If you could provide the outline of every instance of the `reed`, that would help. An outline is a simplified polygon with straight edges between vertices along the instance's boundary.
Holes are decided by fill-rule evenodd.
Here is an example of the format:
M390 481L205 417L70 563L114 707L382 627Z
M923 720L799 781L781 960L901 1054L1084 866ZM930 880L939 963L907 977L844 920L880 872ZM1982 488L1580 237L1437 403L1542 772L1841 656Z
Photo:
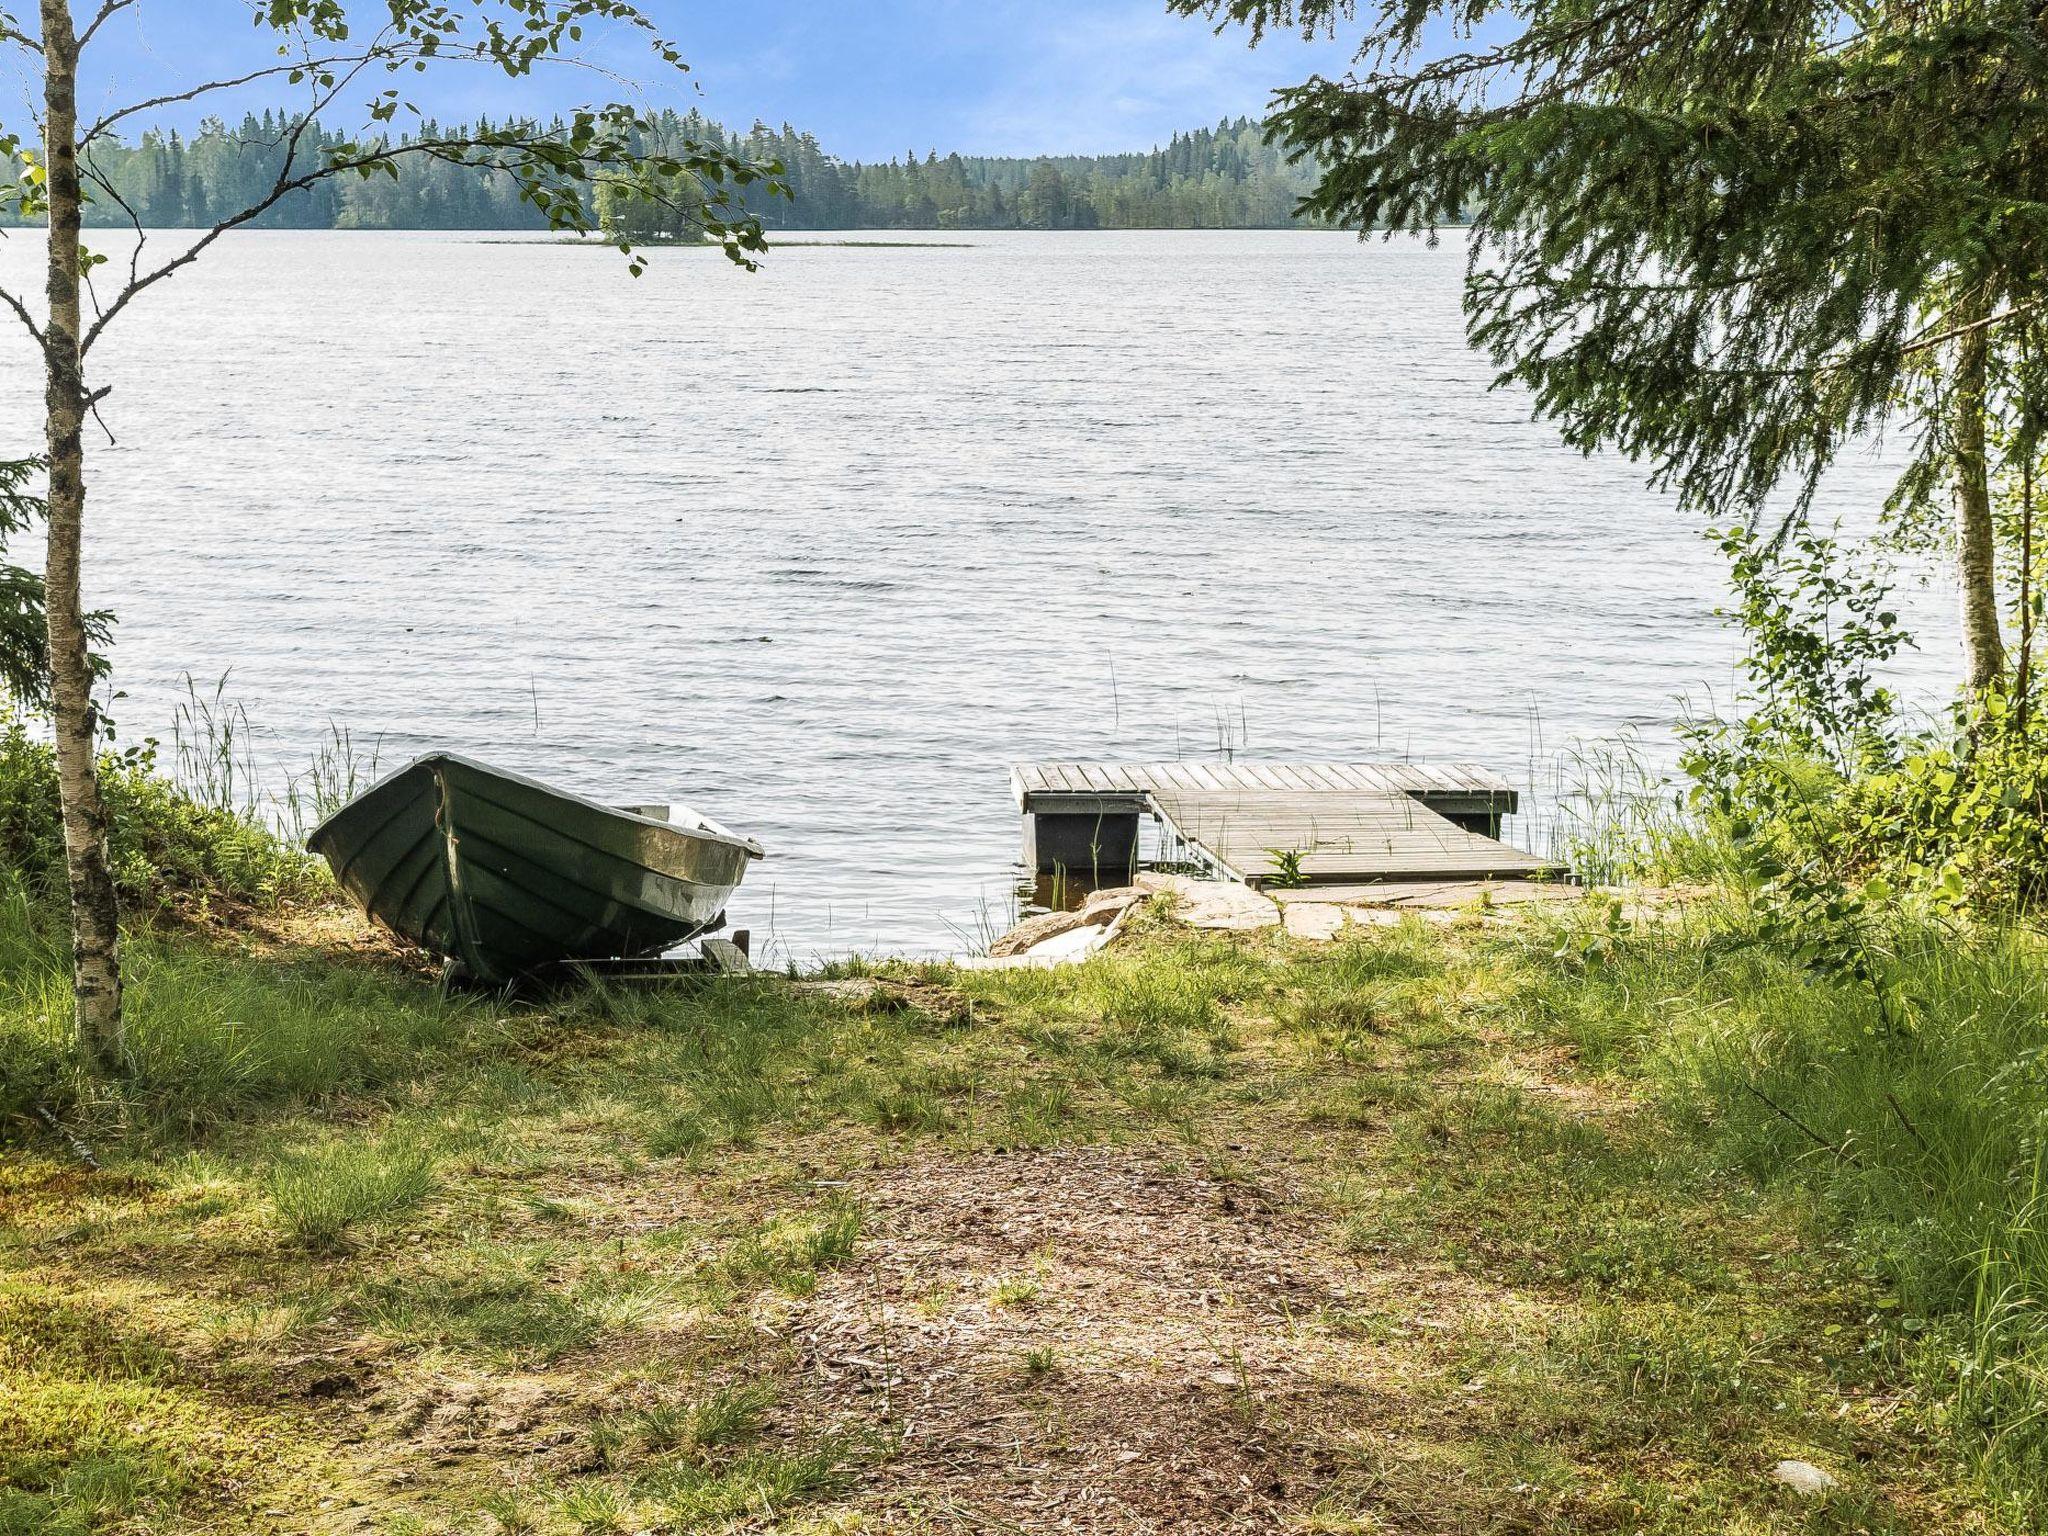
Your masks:
M313 828L376 781L382 764L382 735L361 742L350 728L331 720L304 768L294 771L267 766L256 754L257 731L247 707L229 694L230 674L224 674L202 693L190 673L182 678L184 697L173 707L171 781L195 804L275 831L299 847Z
M382 736L374 737L366 746L360 745L350 729L330 721L327 732L307 768L286 778L282 796L273 803L278 823L295 844L303 845L310 830L373 784L379 776L382 754Z
M1640 735L1629 731L1609 742L1572 745L1549 760L1543 835L1548 856L1570 868L1582 882L1604 885L1726 882L1741 876L1725 842L1714 836L1687 807L1683 788L1668 774L1657 769Z
M258 774L253 751L253 732L246 708L227 694L230 673L223 673L206 693L202 693L189 672L182 677L184 697L174 706L172 724L174 779L201 806L254 820L259 812Z

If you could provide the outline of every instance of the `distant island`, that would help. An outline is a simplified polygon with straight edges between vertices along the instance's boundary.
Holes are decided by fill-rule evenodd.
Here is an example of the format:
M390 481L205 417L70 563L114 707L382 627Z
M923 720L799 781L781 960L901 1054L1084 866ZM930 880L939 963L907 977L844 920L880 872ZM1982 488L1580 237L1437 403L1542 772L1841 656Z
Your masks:
M1292 164L1262 123L1243 117L1180 134L1149 151L1089 156L995 157L925 152L878 164L843 160L826 152L810 133L758 123L741 135L701 115L662 115L655 137L731 146L759 164L781 163L791 196L751 195L747 205L767 229L1202 229L1286 228L1306 223L1294 210L1316 174L1309 163ZM100 141L89 153L102 187L86 214L89 226L206 227L253 202L278 176L292 119L268 112L247 115L237 127L209 119L194 136L150 130L134 142ZM521 199L511 177L486 178L452 165L426 162L402 178L327 180L287 198L251 225L271 229L540 229L545 221ZM342 137L315 128L305 134L301 162ZM467 129L428 122L418 137L461 136Z

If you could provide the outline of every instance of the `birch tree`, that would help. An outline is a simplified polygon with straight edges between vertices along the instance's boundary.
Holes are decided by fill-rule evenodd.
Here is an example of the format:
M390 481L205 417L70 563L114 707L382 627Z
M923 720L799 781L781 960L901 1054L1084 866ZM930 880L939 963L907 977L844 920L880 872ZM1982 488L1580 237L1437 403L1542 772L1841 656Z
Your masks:
M527 83L542 69L583 66L586 27L640 38L658 74L686 71L679 49L626 0L388 0L353 6L334 0L250 0L247 58L209 78L163 82L133 101L80 120L81 91L108 30L152 9L164 25L176 24L179 0L41 0L38 14L0 12L0 65L10 56L38 86L39 123L0 126L0 163L23 168L0 192L0 204L47 225L43 301L0 289L0 300L40 353L44 383L45 565L43 577L49 700L62 813L73 940L76 1028L81 1047L109 1071L125 1064L118 902L107 850L107 813L97 776L92 614L85 603L81 539L88 508L87 421L115 387L93 373L94 349L136 301L201 258L219 241L295 194L335 178L393 176L428 161L510 181L552 230L588 235L598 228L594 192L599 181L655 205L686 184L693 190L688 219L745 267L765 248L757 221L739 210L739 188L777 175L720 147L691 143L655 150L647 114L618 101L576 109L557 131L522 122L435 134L418 131L429 121L408 93L422 74L484 69ZM291 101L281 130L281 169L245 204L162 252L95 162L95 152L166 112L254 90L274 90ZM82 209L96 199L119 206L132 227L117 258L81 244ZM618 241L636 275L640 257Z

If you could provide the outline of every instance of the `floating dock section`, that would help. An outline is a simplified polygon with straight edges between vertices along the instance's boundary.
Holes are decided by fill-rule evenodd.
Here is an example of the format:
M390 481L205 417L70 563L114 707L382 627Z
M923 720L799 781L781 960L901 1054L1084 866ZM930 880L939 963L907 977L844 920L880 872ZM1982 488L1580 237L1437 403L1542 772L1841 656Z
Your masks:
M1140 819L1155 817L1170 851L1245 885L1545 879L1563 875L1561 866L1499 841L1501 818L1516 811L1519 796L1503 779L1474 764L1238 762L1130 764L1037 763L1014 767L1011 786L1024 820L1024 862L1040 874L1060 873L1099 884L1123 881L1137 865Z

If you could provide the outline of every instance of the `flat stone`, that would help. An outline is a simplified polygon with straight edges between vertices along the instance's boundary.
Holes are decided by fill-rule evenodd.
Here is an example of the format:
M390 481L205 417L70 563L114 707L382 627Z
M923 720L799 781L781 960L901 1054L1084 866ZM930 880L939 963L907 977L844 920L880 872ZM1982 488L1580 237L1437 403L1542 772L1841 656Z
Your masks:
M1084 921L1094 924L1107 924L1130 907L1147 899L1150 893L1141 885L1099 889L1088 896L1079 910Z
M1393 905L1418 895L1436 893L1449 888L1445 882L1352 882L1319 884L1288 889L1268 888L1264 893L1283 907L1294 904L1337 905L1349 907Z
M1386 907L1412 909L1465 907L1480 900L1483 895L1496 906L1578 900L1585 894L1584 889L1558 881L1387 881L1319 885L1269 893L1278 904L1332 904L1348 907Z
M1290 902L1282 907L1284 926L1290 936L1310 940L1327 940L1335 938L1347 924L1346 908L1326 903Z
M1351 906L1343 909L1347 918L1352 924L1360 926L1398 927L1407 917L1401 909L1386 907L1369 907Z
M1805 1460L1787 1459L1778 1461L1773 1467L1771 1474L1773 1480L1802 1494L1817 1497L1839 1486L1837 1479L1819 1467Z
M1104 947L1110 938L1111 928L1106 924L1081 924L1077 923L1040 941L1025 952L958 957L952 963L963 970L996 970L1052 967L1084 960Z
M1080 912L1057 911L1049 912L1025 919L991 944L988 953L991 958L1002 958L1022 954L1042 942L1085 925Z
M1151 893L1141 886L1107 888L1091 893L1077 910L1044 913L1025 919L990 945L988 958L1008 958L1028 953L1050 940L1081 927L1103 927L1111 924L1130 907L1146 899Z
M1167 892L1175 898L1174 920L1186 926L1201 929L1244 931L1278 926L1281 921L1280 908L1263 894L1233 882L1198 880L1178 874L1145 873L1139 876L1138 885L1148 893Z
M1108 925L1084 924L1036 943L1017 957L1040 963L1062 963L1083 958L1104 946L1108 936Z

